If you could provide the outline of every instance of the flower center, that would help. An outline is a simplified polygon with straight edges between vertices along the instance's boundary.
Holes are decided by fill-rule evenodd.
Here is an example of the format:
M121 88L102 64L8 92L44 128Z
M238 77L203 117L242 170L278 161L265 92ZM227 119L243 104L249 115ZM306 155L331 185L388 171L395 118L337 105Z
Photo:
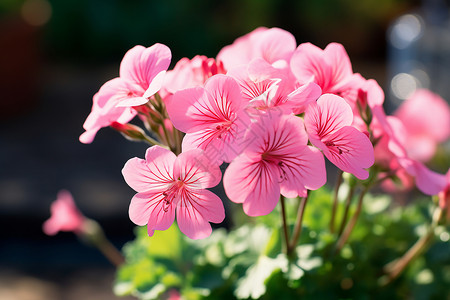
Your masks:
M176 199L177 198L181 188L183 186L183 182L179 180L176 180L169 189L165 191L162 193L163 197L164 198L160 201L163 201L163 208L164 212L168 212L168 211L170 207Z

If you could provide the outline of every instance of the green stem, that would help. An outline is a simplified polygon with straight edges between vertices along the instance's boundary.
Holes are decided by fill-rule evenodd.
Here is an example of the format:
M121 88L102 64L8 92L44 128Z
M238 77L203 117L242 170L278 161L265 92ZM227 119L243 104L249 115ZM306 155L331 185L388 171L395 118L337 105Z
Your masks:
M442 210L438 205L433 214L432 222L429 227L426 234L419 238L413 246L400 258L393 261L389 263L384 266L383 270L386 275L380 279L380 285L385 286L389 284L395 280L405 269L409 263L422 253L427 247L434 237L434 231L438 224L438 223L442 216Z
M102 229L99 224L95 221L91 219L85 219L83 225L83 229L79 235L82 240L96 247L114 266L118 267L123 264L125 260L122 254L106 237Z
M331 216L330 223L330 232L333 233L334 233L334 229L336 213L337 209L338 201L338 195L339 189L341 185L342 181L343 171L339 170L338 173L337 181L336 182L334 192L334 198L333 203Z
M164 148L169 149L167 146L161 143L147 135L143 135L143 140L148 143L148 144L154 146L152 145L157 145Z
M290 254L289 238L289 234L288 230L286 214L285 207L285 199L283 195L280 195L281 211L282 221L283 233L284 231L285 247L286 255L289 256Z
M342 234L344 229L347 222L348 215L349 209L350 208L353 196L354 196L355 186L351 186L348 194L347 197L345 205L344 214L343 214L339 230L338 236L340 237Z
M308 195L309 191L307 191L307 193L306 197L302 198L300 204L298 208L297 218L293 234L290 245L289 246L289 251L290 253L294 250L302 231L302 223L305 209L309 194Z
M335 252L336 253L340 252L340 251L343 247L348 239L353 229L357 222L360 213L362 209L362 205L363 199L365 195L369 189L369 185L367 185L361 192L359 196L358 201L357 208L352 218L347 225L342 235L340 236L336 245Z
M175 154L177 155L181 153L182 148L181 143L182 139L181 135L182 133L178 130L175 128L173 128L174 139L175 143L175 147L176 151Z

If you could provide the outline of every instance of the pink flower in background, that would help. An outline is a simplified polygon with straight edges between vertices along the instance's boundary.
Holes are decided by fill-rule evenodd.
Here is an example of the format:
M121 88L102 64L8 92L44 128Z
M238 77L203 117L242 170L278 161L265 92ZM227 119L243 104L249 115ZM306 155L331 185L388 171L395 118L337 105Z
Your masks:
M230 200L237 203L243 203L244 212L250 216L266 215L272 211L278 202L280 193L287 197L305 196L307 189L314 190L319 188L326 183L326 173L324 159L320 151L307 145L307 135L304 128L303 122L300 118L290 115L279 117L269 114L251 125L246 135L249 145L241 155L231 162L224 174L224 185L225 191Z
M65 190L61 190L58 194L56 199L51 205L51 216L48 220L44 222L43 227L43 231L48 235L54 235L60 231L69 231L77 233L81 232L83 227L83 223L86 218L83 216L76 206L73 199L71 193Z
M169 116L175 128L186 133L183 142L183 151L191 149L199 148L205 151L208 156L219 163L223 161L229 162L242 151L244 134L250 123L249 118L244 109L247 104L243 99L241 93L238 83L231 77L224 75L215 75L208 80L203 87L192 88L179 91L166 101L166 105Z
M167 72L164 82L164 89L170 93L174 93L179 90L189 88L200 86L203 86L207 79L217 74L224 74L226 73L222 62L215 61L213 58L207 58L206 56L196 55L193 59L183 58L179 61L178 61L173 70Z
M125 55L120 66L120 77L115 78L106 82L94 96L92 110L82 127L86 130L80 137L80 141L86 144L91 143L94 139L96 134L101 128L110 126L114 122L125 124L131 120L137 113L132 107L141 105L148 102L148 98L155 94L162 86L162 82L165 72L169 66L171 58L171 54L170 50L167 46L160 44L156 44L148 48L141 46L136 46L128 51Z
M285 68L289 66L289 61L297 45L295 38L291 33L279 28L271 28L259 27L251 32L235 40L232 45L229 45L225 47L218 53L217 58L218 61L222 61L226 70L230 70L232 68L243 64L247 64L252 60L256 58L262 58L270 64L280 68Z
M408 188L410 180L405 175L405 173L415 179L415 183L418 189L425 194L430 195L436 195L445 187L445 176L429 169L421 162L411 158L408 153L405 147L406 134L406 130L402 122L396 116L386 116L381 106L377 106L373 109L374 113L373 131L374 138L379 140L375 148L376 160L378 164L387 168L392 173L396 174Z
M362 77L358 74L353 73L350 60L343 46L337 43L331 43L323 50L310 43L304 43L299 45L292 56L290 63L291 70L301 85L309 82L313 82L317 84L321 87L323 93L333 93L341 96L351 103L355 101L356 93L356 87L360 85ZM347 98L347 94L352 96Z
M226 74L236 79L240 85L242 90L244 100L249 103L249 107L253 109L252 113L264 112L275 107L284 113L293 113L291 112L301 113L308 104L316 100L321 94L321 89L317 84L310 82L296 89L295 86L295 81L290 75L289 70L275 68L263 59L254 59L249 64L234 68Z
M324 94L317 101L309 105L305 113L305 124L309 138L312 144L322 150L325 156L334 164L342 170L353 174L358 178L363 180L368 178L369 174L365 169L370 167L374 162L374 152L372 144L367 136L355 128L351 126L353 119L353 114L350 106L341 97L331 94Z
M173 222L176 212L178 226L182 232L192 239L200 239L209 236L212 231L209 222L218 223L222 222L224 218L224 207L219 197L205 189L213 187L219 183L221 178L221 172L218 166L210 162L199 148L181 153L178 157L170 151L158 146L148 148L144 159L132 158L126 163L122 171L124 178L128 185L138 192L131 200L129 211L130 219L136 224L142 226L147 224L148 233L151 237L155 230L167 230Z
M430 160L435 153L438 144L446 141L450 136L450 108L446 101L436 94L428 90L420 89L415 92L410 98L404 101L395 114L403 123L406 131L405 141L404 145L408 152L409 157L423 162Z

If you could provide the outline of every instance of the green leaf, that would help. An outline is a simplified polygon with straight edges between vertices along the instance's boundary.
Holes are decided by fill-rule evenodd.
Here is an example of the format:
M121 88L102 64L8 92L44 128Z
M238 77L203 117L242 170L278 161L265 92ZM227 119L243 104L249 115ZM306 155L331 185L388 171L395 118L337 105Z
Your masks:
M235 291L235 296L241 299L245 299L250 297L256 299L260 297L265 294L266 290L265 282L266 282L274 272L281 270L287 270L288 262L287 258L281 254L274 259L266 256L260 256L257 262L253 265L247 270L246 275L237 282L237 287Z

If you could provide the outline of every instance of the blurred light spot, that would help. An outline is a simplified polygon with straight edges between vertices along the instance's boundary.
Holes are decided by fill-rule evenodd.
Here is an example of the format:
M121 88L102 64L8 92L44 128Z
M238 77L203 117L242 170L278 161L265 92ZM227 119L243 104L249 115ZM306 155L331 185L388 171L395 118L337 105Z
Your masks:
M450 234L447 232L442 232L439 236L439 237L441 241L446 242L450 240Z
M394 95L398 98L404 100L410 97L418 87L417 81L415 77L409 74L405 73L400 73L396 75L395 75L391 82L391 88Z
M52 14L52 8L50 4L47 0L26 0L23 4L21 8L21 14L23 19L29 24L33 26L42 26L48 22Z
M344 259L349 259L353 256L353 252L351 248L349 247L351 246L345 245L343 249L341 251L341 257L346 258Z
M432 272L428 269L425 269L421 271L416 275L415 280L418 284L423 284L423 285L432 283L434 279L434 276Z
M408 47L410 43L416 40L421 36L422 30L422 26L421 21L418 17L414 15L408 14L398 19L398 20L393 26L390 32L389 39L390 37L391 44L395 47L399 49L404 49Z
M420 68L416 68L410 72L413 77L420 83L420 88L429 88L430 84L430 79L428 74L424 69Z
M352 263L348 263L346 267L347 267L347 270L352 271L354 268L354 264Z
M340 283L341 287L343 290L347 290L351 288L353 285L353 280L350 278L346 278L342 279Z
M379 235L380 236L384 234L385 232L385 228L382 226L378 224L375 224L373 228L373 232L375 235Z
M317 233L314 231L310 231L309 234L310 237L313 238L317 237Z

